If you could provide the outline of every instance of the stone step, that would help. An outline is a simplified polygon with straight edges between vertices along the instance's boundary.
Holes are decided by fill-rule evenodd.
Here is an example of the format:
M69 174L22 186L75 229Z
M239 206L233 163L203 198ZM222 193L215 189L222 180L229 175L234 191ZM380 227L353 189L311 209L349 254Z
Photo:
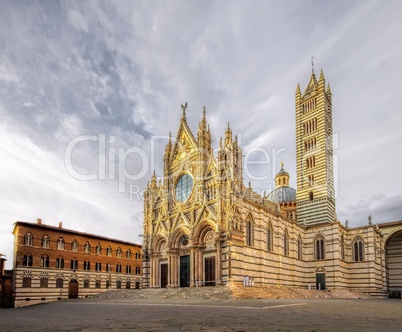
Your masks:
M228 299L233 298L230 288L225 286L218 286L214 287L207 287L185 288L174 288L152 289L130 289L112 290L97 295L96 297L103 298L140 298L145 299L149 298L182 299Z
M367 290L369 291L363 291L363 293L368 294L370 297L375 298L389 298L389 292L387 291L381 290L377 290L373 291Z
M97 295L96 297L103 298L117 298L150 299L154 298L173 299L263 299L274 299L285 298L289 299L296 298L369 298L371 295L358 292L353 292L343 289L321 291L313 289L308 289L292 287L278 287L274 286L254 287L235 286L231 287L227 286L218 286L214 287L177 288L153 289L125 289L108 291Z

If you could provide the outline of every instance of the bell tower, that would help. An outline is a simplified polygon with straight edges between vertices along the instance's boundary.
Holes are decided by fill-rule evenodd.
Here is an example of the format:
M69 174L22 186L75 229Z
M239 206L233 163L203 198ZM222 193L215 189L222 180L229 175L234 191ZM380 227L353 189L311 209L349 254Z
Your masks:
M318 82L317 82L313 66L309 84L302 95L299 83L297 86L295 97L296 125L296 151L297 173L297 192L296 196L297 206L297 221L307 226L336 221L333 164L332 117L332 96L329 85L325 86L325 80L322 68Z

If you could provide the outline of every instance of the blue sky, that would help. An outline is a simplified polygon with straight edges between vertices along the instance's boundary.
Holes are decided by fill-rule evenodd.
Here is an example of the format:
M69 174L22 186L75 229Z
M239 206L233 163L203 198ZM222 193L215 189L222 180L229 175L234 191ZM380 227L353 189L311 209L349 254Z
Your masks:
M374 223L400 220L402 216L402 178L400 170L402 134L400 127L402 116L400 103L402 68L402 44L400 40L402 3L398 1L154 1L2 1L0 5L0 182L1 205L0 252L8 256L7 269L12 267L13 222L18 220L35 222L36 218L42 218L44 224L57 225L59 221L67 228L141 243L143 202L135 195L144 188L154 167L158 176L162 175L163 146L170 131L176 136L181 114L180 103L188 102L187 121L195 134L205 105L215 149L229 121L234 134L239 134L244 155L256 149L264 149L272 159L270 164L252 168L245 176L246 183L251 179L253 188L260 191L273 189L273 176L282 160L291 176L291 186L296 187L294 95L298 81L303 91L309 80L313 55L316 74L322 67L333 94L333 128L336 135L335 153L338 220L349 220L349 226L365 225L371 213ZM95 174L95 180L78 179L66 166L69 142L89 135L73 148L70 161L79 174ZM125 171L138 176L119 185L119 150L133 152L126 158ZM249 154L251 161L262 157L255 153ZM105 151L105 163L99 157L99 150ZM265 176L264 181L252 179ZM274 152L279 153L274 164Z

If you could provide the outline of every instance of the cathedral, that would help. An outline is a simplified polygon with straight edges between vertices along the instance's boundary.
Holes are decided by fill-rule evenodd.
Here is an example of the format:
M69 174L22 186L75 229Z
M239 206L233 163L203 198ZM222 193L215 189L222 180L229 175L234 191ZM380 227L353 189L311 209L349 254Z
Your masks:
M237 138L228 125L214 153L205 108L195 136L189 127L186 118L186 105L182 107L182 115L175 141L170 137L163 156L164 173L158 178L154 172L144 194L144 212L142 288L155 288L195 287L223 285L307 287L322 289L345 288L373 293L402 292L402 221L373 225L370 217L367 225L351 228L340 223L336 218L333 161L332 124L332 93L321 69L318 81L313 69L304 93L297 84L295 96L297 191L289 186L290 177L283 164L275 179L276 189L267 195L260 195L249 185L243 183L242 149Z

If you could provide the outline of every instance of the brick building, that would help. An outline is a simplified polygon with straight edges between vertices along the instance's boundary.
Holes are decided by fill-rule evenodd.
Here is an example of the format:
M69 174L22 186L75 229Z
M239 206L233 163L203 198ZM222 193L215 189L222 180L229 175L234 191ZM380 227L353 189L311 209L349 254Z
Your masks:
M4 255L0 253L0 308L8 308L13 307L13 299L12 292L13 294L12 283L12 276L11 271L7 270L5 270L5 263L7 260Z
M58 227L44 225L39 218L36 223L16 222L13 230L14 238L14 268L15 306L19 307L40 302L51 301L59 299L85 297L90 296L109 289L130 288L139 288L141 281L141 245L63 228L61 221Z

